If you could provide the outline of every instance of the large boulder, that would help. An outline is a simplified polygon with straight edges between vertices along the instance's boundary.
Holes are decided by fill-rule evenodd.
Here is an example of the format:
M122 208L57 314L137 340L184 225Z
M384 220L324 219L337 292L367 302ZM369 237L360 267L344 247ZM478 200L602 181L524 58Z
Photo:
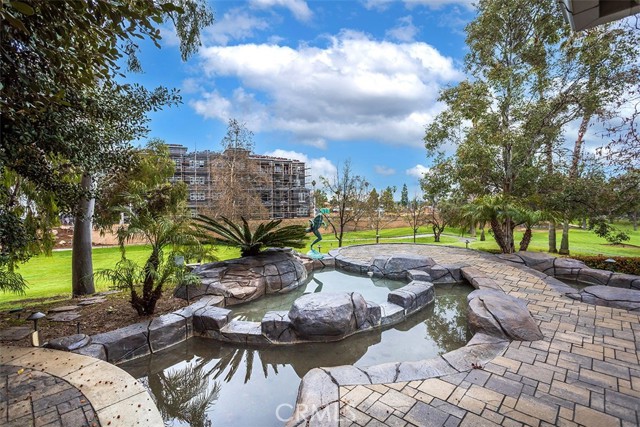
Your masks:
M289 319L297 335L303 338L314 340L324 340L328 341L340 339L363 327L368 319L369 311L367 304L361 294L354 292L352 293L324 293L303 295L294 302L289 312Z
M182 298L192 298L207 295L219 295L225 298L224 306L229 306L255 300L266 294L291 291L305 282L308 276L304 261L290 250L282 249L270 249L256 256L240 258L226 261L206 264L194 268L193 273L201 277L201 285L187 287L181 286L176 289L175 296Z
M370 271L374 277L385 277L394 280L402 280L406 278L408 270L421 270L426 271L436 264L432 258L409 254L398 254L396 255L375 257L370 267Z
M579 294L581 301L596 305L605 306L624 309L637 312L640 312L640 290L619 288L607 286L590 286L583 289Z
M393 291L388 294L388 302L395 304L405 309L407 314L420 309L433 302L435 298L435 293L433 284L428 282L416 281L412 281L411 283L399 289Z
M517 298L508 295L499 290L487 289L472 291L467 298L469 302L468 313L468 324L473 333L480 332L494 336L504 337L514 340L530 341L541 340L543 336L523 301Z

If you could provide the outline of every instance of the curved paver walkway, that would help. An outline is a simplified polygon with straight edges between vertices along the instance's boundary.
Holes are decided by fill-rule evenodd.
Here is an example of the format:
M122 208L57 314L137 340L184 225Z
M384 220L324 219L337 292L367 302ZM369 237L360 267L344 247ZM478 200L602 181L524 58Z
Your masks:
M479 369L473 369L421 380L381 384L339 385L340 426L523 426L560 426L627 427L640 425L640 369L638 355L640 348L640 315L621 309L589 305L565 297L548 285L532 270L520 268L491 256L463 249L438 246L385 244L341 248L340 256L367 263L373 255L416 254L432 257L439 264L462 262L472 265L496 282L505 293L527 301L529 310L543 333L545 339L531 342L511 341L502 355L494 358ZM337 425L327 420L311 418L306 424Z
M163 425L163 420L146 389L125 371L104 361L72 353L40 348L6 347L0 347L0 425L20 427L37 426L62 426L66 427L97 426L123 427L140 426L156 427Z

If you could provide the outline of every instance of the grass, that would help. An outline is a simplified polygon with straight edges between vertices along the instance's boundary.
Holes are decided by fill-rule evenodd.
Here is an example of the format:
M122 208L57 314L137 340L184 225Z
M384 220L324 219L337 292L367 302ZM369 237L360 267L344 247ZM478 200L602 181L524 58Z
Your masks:
M53 252L52 256L38 256L21 266L19 271L30 285L24 296L7 293L0 293L0 311L15 306L30 299L41 298L68 299L71 295L71 250ZM604 239L597 236L591 231L574 228L570 229L570 254L640 257L640 231L633 231L631 224L621 223L616 226L627 233L632 238L624 245L611 245ZM94 270L112 268L120 258L119 247L93 249L93 260ZM379 230L380 243L413 243L411 227ZM343 246L375 243L376 237L375 229L363 231L344 233ZM450 228L442 235L440 244L461 247L465 247L465 240L470 239L469 235L462 233L460 229ZM531 251L546 251L548 246L548 235L546 229L535 229L530 247ZM143 245L127 246L127 257L137 262L144 262L149 252L149 248ZM321 250L324 254L338 247L337 241L328 229L323 231L323 239L320 243ZM498 246L489 234L485 242L474 240L469 243L469 248L480 250L498 250ZM224 260L239 257L239 249L224 247L217 247L215 253L219 260ZM103 280L96 280L96 291L104 291L109 289L109 283ZM432 235L416 238L416 243L435 243ZM430 227L420 227L418 235L432 234ZM313 239L310 235L302 252L307 252ZM522 236L522 232L516 232L516 247ZM561 231L557 231L558 248L560 244Z

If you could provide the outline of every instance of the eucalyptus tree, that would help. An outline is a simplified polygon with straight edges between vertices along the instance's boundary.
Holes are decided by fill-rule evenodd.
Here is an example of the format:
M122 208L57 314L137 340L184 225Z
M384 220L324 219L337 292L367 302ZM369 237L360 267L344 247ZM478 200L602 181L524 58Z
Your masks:
M335 175L329 178L325 177L319 177L326 191L328 191L337 209L336 215L331 216L337 222L337 226L332 220L329 224L332 228L334 235L338 242L338 246L342 247L343 236L347 226L362 214L368 194L368 189L369 185L365 178L359 175L354 174L351 165L351 160L346 160L341 168L337 168Z
M588 128L595 117L604 120L609 116L618 114L610 111L613 107L616 111L627 106L623 103L634 102L627 95L627 91L636 86L640 75L640 34L629 25L611 24L592 28L571 37L566 41L564 50L567 66L576 81L581 81L582 87L575 99L580 122L573 146L568 174L569 181L579 179L579 170L583 155L583 147ZM567 210L563 223L563 234L559 253L569 254L569 222L571 218ZM625 120L633 120L633 116L622 119L623 129Z
M529 196L536 191L535 184L541 177L540 162L541 148L558 134L563 125L576 116L572 105L572 97L577 89L574 81L568 82L561 67L561 42L569 32L553 2L532 2L481 0L478 4L478 16L466 27L469 50L465 64L469 78L456 86L442 91L440 98L448 107L428 125L424 140L430 156L434 155L445 143L454 144L461 191L476 197L493 193L507 200ZM504 235L501 250L508 252L514 251L513 238L514 221L507 210L500 221L491 225L501 225L501 230L494 230L494 235Z

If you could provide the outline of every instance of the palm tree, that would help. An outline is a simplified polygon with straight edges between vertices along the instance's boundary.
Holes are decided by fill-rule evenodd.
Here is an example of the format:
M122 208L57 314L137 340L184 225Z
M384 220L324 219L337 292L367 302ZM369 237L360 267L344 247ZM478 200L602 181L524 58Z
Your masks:
M511 253L515 252L513 232L518 223L513 219L517 216L518 210L518 205L510 199L504 196L484 196L479 198L464 208L464 216L469 220L477 221L481 223L485 222L489 222L493 232L494 238L501 249L502 253Z
M531 241L532 235L532 227L542 221L553 220L557 220L559 216L550 212L539 210L532 210L521 208L517 210L516 221L520 224L525 226L525 231L519 247L519 251L526 251Z
M220 385L217 381L210 387L208 373L203 370L203 365L189 364L183 368L151 375L149 381L155 383L155 389L160 391L160 398L154 398L155 402L165 421L172 419L182 420L195 427L202 427L211 425L206 413L210 406L218 399Z
M198 246L199 242L190 228L187 219L181 216L155 215L147 210L135 211L131 209L125 209L130 221L128 226L121 226L117 231L118 239L122 254L122 260L117 264L115 269L102 270L97 273L111 281L116 288L129 290L131 294L131 305L141 315L148 315L153 314L157 301L161 297L164 286L168 284L188 284L198 282L197 276L185 272L183 266L177 265L174 261L174 255L180 254L180 246ZM143 240L151 246L151 253L142 268L126 258L126 243L134 240ZM171 248L170 256L164 257L165 248Z
M201 230L200 237L207 243L231 246L240 248L242 257L257 255L264 247L288 247L301 248L305 246L306 232L305 227L301 225L291 225L278 228L282 220L273 220L266 223L261 223L252 231L245 218L241 216L242 224L238 225L225 217L221 217L221 222L205 215L197 215L196 220L200 223L196 226ZM214 233L213 237L208 232Z

